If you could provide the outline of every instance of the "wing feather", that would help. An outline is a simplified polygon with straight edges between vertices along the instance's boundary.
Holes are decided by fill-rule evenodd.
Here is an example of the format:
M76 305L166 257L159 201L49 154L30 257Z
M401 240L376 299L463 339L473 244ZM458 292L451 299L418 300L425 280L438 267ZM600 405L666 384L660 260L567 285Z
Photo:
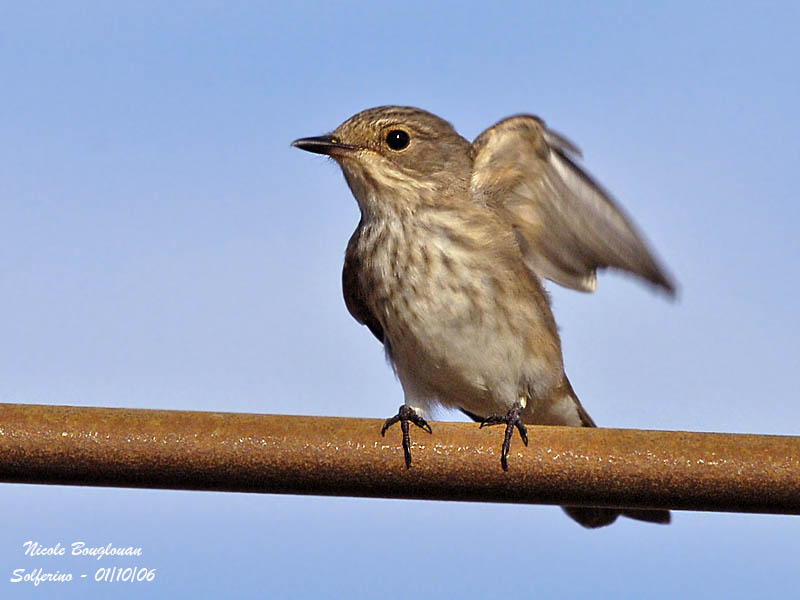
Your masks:
M356 230L348 243L342 275L343 294L346 306L355 320L366 326L381 343L385 343L383 327L370 309L366 301L366 297L359 276L361 265L359 255L356 251L357 242L360 231L360 226Z
M567 287L583 291L595 291L597 269L611 267L630 272L674 294L674 286L632 223L608 193L574 162L570 155L580 156L578 148L563 136L547 129L543 121L533 116L522 115L503 120L481 134L473 144L475 156L472 184L473 198L495 209L512 226L527 266L537 274Z

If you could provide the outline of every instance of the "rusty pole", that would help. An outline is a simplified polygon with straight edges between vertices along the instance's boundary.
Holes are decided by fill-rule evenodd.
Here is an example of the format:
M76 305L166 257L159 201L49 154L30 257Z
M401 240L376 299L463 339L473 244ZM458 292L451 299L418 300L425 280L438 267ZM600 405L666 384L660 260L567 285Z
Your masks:
M396 498L554 504L800 514L800 437L556 427L529 427L530 447L524 447L518 438L513 441L509 472L501 471L499 459L502 431L464 423L433 423L433 436L418 430L413 432L413 466L405 469L398 427L380 438L380 420L293 416L0 404L0 481L7 482Z

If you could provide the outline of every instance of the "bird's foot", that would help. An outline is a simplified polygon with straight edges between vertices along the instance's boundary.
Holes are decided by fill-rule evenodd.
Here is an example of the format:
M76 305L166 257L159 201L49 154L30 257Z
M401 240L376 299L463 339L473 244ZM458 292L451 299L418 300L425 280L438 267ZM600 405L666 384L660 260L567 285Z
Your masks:
M395 423L400 422L402 433L402 441L406 467L410 468L412 460L411 455L409 428L409 422L432 434L432 429L425 419L420 416L411 406L404 404L399 407L398 414L386 420L381 430L381 435L384 436L386 431Z
M508 454L510 450L510 445L515 427L519 432L520 436L525 445L528 446L528 441L527 430L520 416L524 408L523 404L518 400L505 415L494 414L482 420L480 427L505 424L505 433L501 456L501 464L504 471L508 471Z

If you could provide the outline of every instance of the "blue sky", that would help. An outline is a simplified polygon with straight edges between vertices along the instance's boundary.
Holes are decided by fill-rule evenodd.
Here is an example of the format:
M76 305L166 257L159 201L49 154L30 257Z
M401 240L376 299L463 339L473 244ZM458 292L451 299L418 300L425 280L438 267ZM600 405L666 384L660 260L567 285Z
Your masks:
M357 208L335 164L289 147L296 137L325 133L362 108L384 104L418 105L449 119L468 139L513 112L534 112L582 147L586 165L631 214L680 284L679 299L673 303L622 275L605 274L591 297L550 285L563 339L567 370L579 396L599 425L800 435L800 412L796 398L800 330L797 314L800 199L800 79L797 75L799 12L797 3L525 3L515 4L403 2L384 6L359 3L19 3L0 3L0 402L379 417L392 415L403 396L371 334L350 319L340 294L340 270L345 244L358 219ZM218 596L234 589L243 597L365 597L535 595L539 597L778 597L794 593L800 518L678 512L669 528L622 521L601 531L584 531L555 508L137 490L0 485L0 596L42 598ZM86 561L25 558L23 542L141 545L144 565L158 568L157 581L147 587L82 583L46 588L8 582L13 568L86 569Z

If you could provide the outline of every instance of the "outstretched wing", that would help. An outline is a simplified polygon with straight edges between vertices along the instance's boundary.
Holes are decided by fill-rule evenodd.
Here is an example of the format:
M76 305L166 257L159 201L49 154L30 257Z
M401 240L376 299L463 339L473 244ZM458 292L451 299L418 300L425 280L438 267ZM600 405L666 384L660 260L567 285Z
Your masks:
M368 307L363 289L358 276L361 266L359 255L355 250L360 229L357 229L348 243L342 275L343 292L345 303L350 313L356 321L367 326L370 330L381 343L385 342L383 328Z
M483 132L474 142L475 159L471 185L473 198L493 208L512 226L528 267L537 274L569 288L590 292L596 289L596 270L608 267L629 271L674 294L674 285L653 256L639 233L610 196L575 163L570 155L580 157L580 151L570 142L558 134L547 129L543 121L534 116L522 115L505 119Z

